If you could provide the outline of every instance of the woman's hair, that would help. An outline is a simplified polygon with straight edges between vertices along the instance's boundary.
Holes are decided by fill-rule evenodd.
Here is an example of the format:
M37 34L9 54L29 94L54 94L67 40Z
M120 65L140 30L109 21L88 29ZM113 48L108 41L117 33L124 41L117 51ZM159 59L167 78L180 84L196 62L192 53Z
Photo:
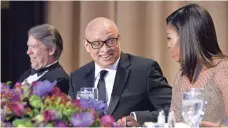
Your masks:
M210 67L212 66L212 57L214 56L223 57L222 51L220 50L217 39L216 34L216 33L213 21L208 11L200 6L196 4L190 4L180 8L171 14L166 18L166 22L174 27L178 33L180 38L180 58L182 71L182 75L186 75L190 81L190 82L194 83L197 79L199 74L202 69L203 65L207 65L205 66Z

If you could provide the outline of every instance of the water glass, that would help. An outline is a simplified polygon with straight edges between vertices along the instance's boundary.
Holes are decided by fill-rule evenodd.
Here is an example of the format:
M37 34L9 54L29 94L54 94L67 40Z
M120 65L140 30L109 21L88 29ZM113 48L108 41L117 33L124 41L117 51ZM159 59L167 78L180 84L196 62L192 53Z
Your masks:
M91 99L99 100L98 99L98 89L97 88L89 87L84 87L79 89L81 90L79 92L78 90L79 96L80 98Z
M204 99L203 92L204 94L204 89L200 88L193 88L186 92L184 92L184 94L182 102L182 115L186 123L192 127L193 128L198 128L199 126L200 121L201 121L204 114L205 103L206 103Z

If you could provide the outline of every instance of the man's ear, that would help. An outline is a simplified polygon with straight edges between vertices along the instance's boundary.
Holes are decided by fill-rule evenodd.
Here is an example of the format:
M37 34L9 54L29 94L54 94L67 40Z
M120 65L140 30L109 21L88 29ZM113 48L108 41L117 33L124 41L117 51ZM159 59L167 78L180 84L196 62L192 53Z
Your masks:
M91 51L89 49L89 45L90 45L84 38L83 43L84 41L84 46L87 52Z
M54 55L56 51L56 47L51 47L53 48L49 48L49 55L52 56Z

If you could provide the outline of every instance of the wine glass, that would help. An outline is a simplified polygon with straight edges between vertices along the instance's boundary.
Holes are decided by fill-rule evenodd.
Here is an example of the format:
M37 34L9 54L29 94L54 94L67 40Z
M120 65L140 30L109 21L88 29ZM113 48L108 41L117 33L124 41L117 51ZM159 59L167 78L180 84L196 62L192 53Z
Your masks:
M184 92L184 94L182 102L182 115L184 119L185 122L193 128L198 128L199 126L200 121L201 121L204 114L205 103L206 103L203 96L204 90L203 88L193 88L186 92Z
M98 89L93 87L83 87L82 89L81 87L79 92L80 98L91 99L99 100L98 99Z

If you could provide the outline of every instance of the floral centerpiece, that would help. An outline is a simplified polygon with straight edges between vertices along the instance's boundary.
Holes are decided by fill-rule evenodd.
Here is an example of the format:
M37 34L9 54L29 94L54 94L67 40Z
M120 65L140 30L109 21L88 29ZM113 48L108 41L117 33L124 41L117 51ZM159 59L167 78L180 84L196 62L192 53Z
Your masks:
M46 81L38 81L40 82L35 82L30 85L26 82L23 86L21 83L16 83L15 88L10 90L9 85L10 83L0 83L1 103L1 127L12 127L10 126L18 127L77 127L83 127L92 126L96 127L101 126L116 126L116 124L113 117L109 115L105 115L99 118L97 111L105 110L106 105L101 101L96 101L92 99L84 99L72 101L71 97L61 92L59 88L55 86L57 81L52 82Z

